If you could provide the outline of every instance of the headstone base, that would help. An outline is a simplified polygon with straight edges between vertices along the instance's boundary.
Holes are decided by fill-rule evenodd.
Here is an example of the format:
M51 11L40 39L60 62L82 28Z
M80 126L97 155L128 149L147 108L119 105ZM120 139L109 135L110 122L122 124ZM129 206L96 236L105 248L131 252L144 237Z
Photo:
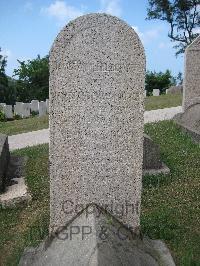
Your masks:
M7 171L6 175L9 181L6 185L6 186L5 190L3 194L0 194L0 202L1 208L15 208L22 205L26 204L31 200L31 196L28 192L28 191L23 175L23 170L26 162L25 158L20 157L11 155L10 160Z
M151 175L168 174L170 173L170 169L162 162L161 157L159 145L153 142L153 141L148 135L144 134L143 153L144 153L143 162L143 175Z
M31 265L44 266L56 265L63 266L67 265L70 266L74 265L79 266L93 265L110 266L126 265L149 266L156 266L160 265L165 266L175 266L174 262L167 247L162 241L156 240L151 240L147 238L143 238L134 233L123 225L115 218L103 210L94 205L90 205L78 216L70 223L58 233L48 239L37 248L30 248L25 251L19 263L20 266Z

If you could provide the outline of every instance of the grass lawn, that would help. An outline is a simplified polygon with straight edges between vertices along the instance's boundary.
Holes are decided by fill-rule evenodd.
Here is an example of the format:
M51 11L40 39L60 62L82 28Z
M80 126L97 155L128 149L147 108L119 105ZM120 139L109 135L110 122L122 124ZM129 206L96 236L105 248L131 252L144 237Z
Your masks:
M153 110L166 108L180 106L182 105L182 95L174 95L168 94L166 95L154 96L146 97L145 102L145 110L150 111L148 110Z
M160 144L163 161L171 168L171 174L166 176L161 175L157 177L147 176L143 179L143 187L141 225L143 233L148 235L152 238L164 240L170 249L177 264L181 266L195 266L200 265L200 203L199 199L200 183L200 146L192 143L191 139L185 135L174 125L172 121L165 121L155 124L149 124L145 126L145 131L150 134L154 141ZM38 244L48 234L49 212L49 190L48 157L48 144L24 149L13 152L16 154L28 156L28 162L26 168L26 179L33 198L29 206L15 210L0 210L0 265L16 265L23 251L24 247Z
M15 154L19 154L23 156L28 156L28 161L26 167L26 180L32 196L32 202L26 207L13 210L9 209L0 209L0 266L9 265L17 265L25 246L32 244L35 246L39 243L39 240L43 239L48 234L49 214L49 185L48 162L48 144L47 144L16 151Z
M41 117L32 117L30 118L17 120L4 122L0 122L0 133L8 135L13 135L22 133L26 132L35 131L41 129L48 128L49 126L48 115Z

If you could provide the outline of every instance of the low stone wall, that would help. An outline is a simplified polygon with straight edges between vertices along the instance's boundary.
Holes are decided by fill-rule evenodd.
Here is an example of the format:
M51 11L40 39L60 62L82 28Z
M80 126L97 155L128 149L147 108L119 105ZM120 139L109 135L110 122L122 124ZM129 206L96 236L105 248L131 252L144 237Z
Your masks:
M8 137L6 135L0 134L0 193L4 191L6 182L6 173L8 166L10 158L10 155L8 141Z

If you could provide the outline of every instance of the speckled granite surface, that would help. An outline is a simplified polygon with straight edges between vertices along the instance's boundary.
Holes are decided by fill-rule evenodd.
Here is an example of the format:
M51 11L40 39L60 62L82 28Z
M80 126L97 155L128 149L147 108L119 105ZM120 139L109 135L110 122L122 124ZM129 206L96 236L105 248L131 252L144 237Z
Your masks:
M187 48L185 54L185 65L184 76L183 97L183 106L184 110L193 105L193 104L200 103L200 36L198 36Z
M103 207L107 205L110 211L125 224L129 225L134 229L139 226L143 151L143 138L144 110L143 106L144 96L145 64L145 56L143 47L139 38L132 28L118 18L104 14L90 14L78 18L70 23L60 32L53 45L50 54L50 178L51 186L50 200L51 204L50 209L51 215L50 230L53 231L69 222L80 210L90 203L95 203Z

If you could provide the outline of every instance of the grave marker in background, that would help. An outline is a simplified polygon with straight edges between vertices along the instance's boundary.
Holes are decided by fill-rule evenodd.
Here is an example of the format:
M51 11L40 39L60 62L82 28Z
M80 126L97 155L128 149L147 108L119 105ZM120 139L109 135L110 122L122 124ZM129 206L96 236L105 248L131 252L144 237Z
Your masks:
M160 90L158 89L153 89L153 96L159 96L160 94Z
M27 118L30 117L30 103L22 103L22 116L23 118Z
M183 129L183 131L189 134L195 142L200 142L200 35L186 48L185 55L185 64L183 88L183 113L179 114L175 117L175 120L179 126Z
M185 55L185 65L183 89L183 107L185 111L186 109L194 104L199 103L200 105L200 36L199 36L186 48Z
M15 106L14 107L14 111L15 115L18 115L22 117L23 115L22 104L24 103L20 102L16 102Z
M41 117L45 115L46 115L47 111L46 102L42 101L40 102L39 103L39 117Z
M9 119L13 119L13 116L12 105L6 105L3 107L3 111L4 113L6 118Z
M32 100L30 105L31 109L31 111L38 113L39 111L39 101L37 100Z

